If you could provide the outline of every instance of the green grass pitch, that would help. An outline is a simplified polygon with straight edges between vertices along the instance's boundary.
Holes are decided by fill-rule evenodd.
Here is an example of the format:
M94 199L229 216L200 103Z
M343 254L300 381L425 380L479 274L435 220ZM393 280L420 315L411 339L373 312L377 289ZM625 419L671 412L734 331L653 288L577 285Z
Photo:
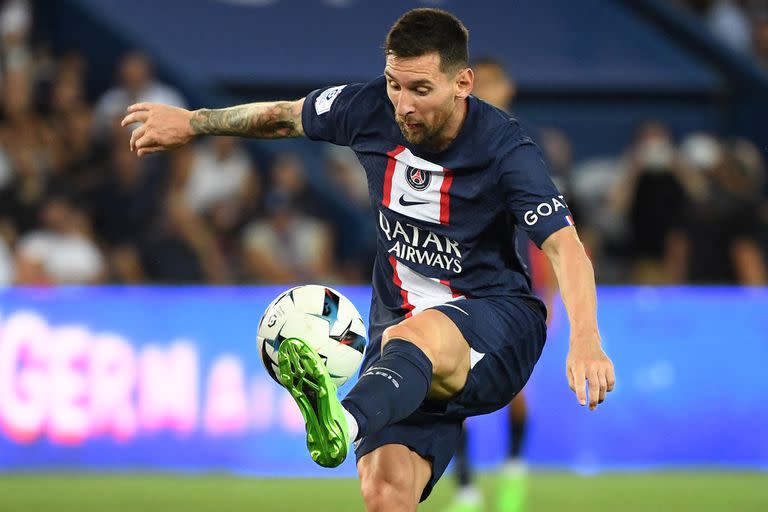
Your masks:
M7 512L275 512L347 512L364 510L355 479L261 479L213 475L191 476L172 476L164 474L118 475L68 474L22 475L1 474L0 479L0 511ZM598 512L602 511L643 512L667 511L684 512L768 512L768 474L756 472L723 472L612 473L586 477L563 473L536 473L531 475L529 512ZM448 476L440 482L433 495L419 510L438 512L448 505L453 492L453 480ZM487 497L493 495L494 477L488 473L479 479Z

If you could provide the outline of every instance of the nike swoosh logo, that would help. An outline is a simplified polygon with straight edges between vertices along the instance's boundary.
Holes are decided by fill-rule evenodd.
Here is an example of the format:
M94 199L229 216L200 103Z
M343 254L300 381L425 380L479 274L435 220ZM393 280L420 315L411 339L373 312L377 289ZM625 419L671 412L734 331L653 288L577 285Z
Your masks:
M408 201L404 199L404 194L400 196L399 200L399 204L406 207L409 206L421 205L428 204L428 202L424 201Z

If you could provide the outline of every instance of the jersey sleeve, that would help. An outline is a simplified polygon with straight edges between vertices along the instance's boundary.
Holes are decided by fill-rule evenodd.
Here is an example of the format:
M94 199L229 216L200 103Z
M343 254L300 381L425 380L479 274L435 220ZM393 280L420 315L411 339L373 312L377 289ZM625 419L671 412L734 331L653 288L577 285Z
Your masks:
M531 142L523 142L515 148L501 163L500 187L503 192L506 209L515 217L518 224L538 247L553 233L567 226L574 226L573 218L565 199L551 180L549 169L538 147Z
M352 139L360 109L355 109L355 105L358 94L364 84L347 84L315 90L307 95L302 110L302 123L305 134L309 139L327 141L339 145L350 145Z

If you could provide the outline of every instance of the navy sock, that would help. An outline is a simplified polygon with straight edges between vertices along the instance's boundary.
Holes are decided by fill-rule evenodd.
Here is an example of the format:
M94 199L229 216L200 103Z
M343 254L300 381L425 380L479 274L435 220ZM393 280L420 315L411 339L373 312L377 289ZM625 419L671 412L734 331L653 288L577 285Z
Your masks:
M432 380L432 363L420 348L408 341L401 339L391 339L384 347L381 358L372 365L361 377L341 403L358 423L358 439L379 431L384 427L407 417L417 409L427 395Z
M468 453L468 440L467 436L466 425L463 425L456 452L454 456L454 461L456 468L458 483L460 488L465 488L472 485L472 476Z
M523 442L525 437L526 423L525 419L512 419L509 432L510 433L509 444L509 458L517 458L521 456Z

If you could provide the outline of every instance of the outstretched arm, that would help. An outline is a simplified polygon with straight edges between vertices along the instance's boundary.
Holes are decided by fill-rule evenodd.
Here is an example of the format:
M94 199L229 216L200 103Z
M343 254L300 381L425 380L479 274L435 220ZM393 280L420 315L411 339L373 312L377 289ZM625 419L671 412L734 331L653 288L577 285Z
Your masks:
M563 301L567 311L571 327L569 352L566 363L566 371L569 384L581 405L586 405L586 384L588 381L589 399L589 408L593 409L605 399L606 392L612 391L615 381L613 364L603 351L596 318L596 289L593 269L574 227L566 227L549 236L541 246L552 263L560 288Z
M230 135L257 138L277 138L298 137L304 135L301 116L304 99L293 101L284 101L244 104L223 109L203 109L192 111L166 105L149 103L139 103L130 106L126 115L121 124L125 126L138 122L143 124L133 131L130 142L131 150L136 151L139 156L182 146L198 135Z

